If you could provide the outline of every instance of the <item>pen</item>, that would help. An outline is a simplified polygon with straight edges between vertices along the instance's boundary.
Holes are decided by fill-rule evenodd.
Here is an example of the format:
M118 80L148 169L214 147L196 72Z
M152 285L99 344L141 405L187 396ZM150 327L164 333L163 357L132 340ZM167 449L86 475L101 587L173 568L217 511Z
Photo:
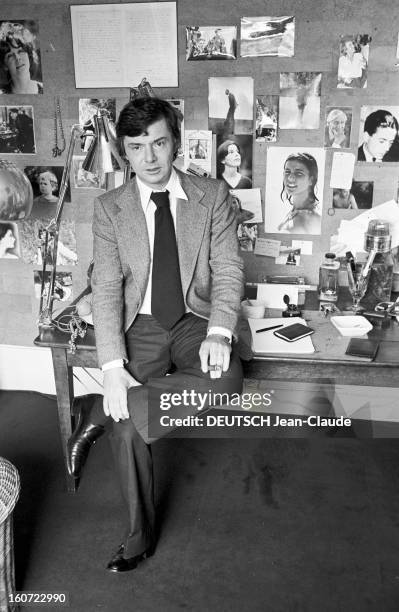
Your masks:
M275 325L270 327L264 328L257 330L256 329L256 333L264 332L267 331L283 327L284 325L282 324L278 324L280 325Z

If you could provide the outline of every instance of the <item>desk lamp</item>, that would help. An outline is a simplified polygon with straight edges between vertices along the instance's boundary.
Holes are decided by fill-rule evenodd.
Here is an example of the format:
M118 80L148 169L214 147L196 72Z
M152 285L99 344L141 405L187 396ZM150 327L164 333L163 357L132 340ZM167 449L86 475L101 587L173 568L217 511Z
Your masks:
M94 134L90 131L84 131L79 124L72 125L70 141L61 182L55 216L46 227L43 248L43 263L38 325L40 331L58 326L53 320L53 302L58 297L55 292L56 266L60 226L64 203L72 162L72 158L76 142L78 138L92 137L92 141L82 166L84 170L94 173L98 176L102 185L107 175L118 169L125 170L126 178L126 164L120 155L116 143L116 135L114 127L103 109L99 109L97 115L93 116ZM46 268L48 256L51 256L53 264L49 284L46 292ZM83 335L77 318L74 322L77 326L79 335ZM66 328L73 334L76 330ZM52 253L50 253L50 246L53 241ZM67 327L71 328L71 321Z

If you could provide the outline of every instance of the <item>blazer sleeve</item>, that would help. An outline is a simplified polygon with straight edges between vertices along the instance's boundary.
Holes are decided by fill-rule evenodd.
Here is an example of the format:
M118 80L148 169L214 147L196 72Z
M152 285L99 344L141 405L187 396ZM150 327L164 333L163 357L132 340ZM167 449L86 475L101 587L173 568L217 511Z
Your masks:
M244 270L243 260L240 254L237 233L237 218L231 202L231 198L227 186L224 182L220 182L219 188L212 211L210 254L209 262L211 273L211 309L209 321L209 327L220 326L230 329L235 336L239 317L242 297L244 292Z
M124 331L124 317L123 274L114 224L105 204L99 197L94 202L93 231L94 266L92 277L93 303L93 318L96 340L98 359L100 367L105 363L117 359L127 359Z

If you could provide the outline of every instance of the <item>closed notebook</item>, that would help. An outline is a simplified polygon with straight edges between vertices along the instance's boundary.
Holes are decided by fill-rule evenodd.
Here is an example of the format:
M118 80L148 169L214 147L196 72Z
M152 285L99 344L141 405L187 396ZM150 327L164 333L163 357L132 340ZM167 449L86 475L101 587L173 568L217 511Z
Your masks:
M276 325L288 326L294 323L300 323L307 325L306 321L298 317L293 318L279 318L257 319L247 319L251 330L252 342L252 350L255 355L259 355L273 353L302 354L312 354L315 350L310 336L302 338L293 342L288 342L274 335L275 329L258 333L255 331L263 328L272 327Z
M379 346L379 341L375 339L355 338L351 338L348 344L345 354L357 357L359 359L369 361L373 361L377 353Z

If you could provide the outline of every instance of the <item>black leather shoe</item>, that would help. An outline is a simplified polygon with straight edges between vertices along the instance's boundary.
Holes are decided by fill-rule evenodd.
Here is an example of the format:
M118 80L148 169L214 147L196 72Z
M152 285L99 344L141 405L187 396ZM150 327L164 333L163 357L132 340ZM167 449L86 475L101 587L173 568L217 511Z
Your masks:
M104 426L90 423L90 414L81 411L79 415L78 423L76 428L72 435L67 442L67 465L69 474L75 478L79 478L91 447L95 442L105 431Z
M154 547L152 546L142 553L129 558L123 558L124 549L124 545L122 543L116 553L107 565L106 569L112 572L117 573L123 572L130 571L136 568L139 563L146 559L150 557L154 554Z

